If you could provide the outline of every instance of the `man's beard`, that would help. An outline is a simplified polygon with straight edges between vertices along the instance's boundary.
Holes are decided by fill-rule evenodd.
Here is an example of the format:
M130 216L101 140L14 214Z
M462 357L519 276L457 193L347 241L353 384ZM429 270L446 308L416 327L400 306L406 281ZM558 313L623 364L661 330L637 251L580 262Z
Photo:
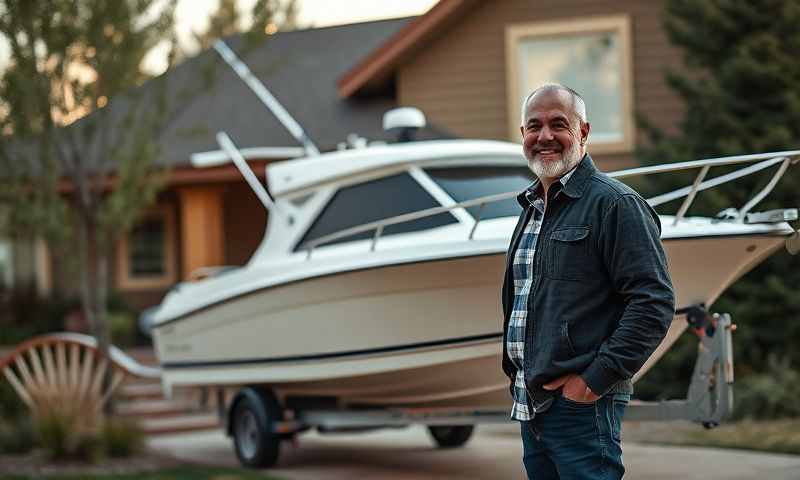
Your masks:
M554 179L559 178L570 171L581 160L582 156L579 149L579 144L576 142L569 148L562 151L561 157L558 161L545 162L536 158L536 154L530 151L525 151L525 155L528 161L529 167L537 177Z

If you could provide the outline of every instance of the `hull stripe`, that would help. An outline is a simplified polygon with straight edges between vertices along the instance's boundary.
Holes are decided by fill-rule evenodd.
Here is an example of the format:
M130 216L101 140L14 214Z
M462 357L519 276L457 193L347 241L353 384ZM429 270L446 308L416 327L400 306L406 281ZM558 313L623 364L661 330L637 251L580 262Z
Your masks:
M376 354L405 351L433 347L498 339L502 339L502 332L496 333L410 344L383 347L379 348L327 353L296 356L253 358L231 360L166 362L161 365L162 369L190 368L239 365L252 365L297 362L326 359L333 359Z

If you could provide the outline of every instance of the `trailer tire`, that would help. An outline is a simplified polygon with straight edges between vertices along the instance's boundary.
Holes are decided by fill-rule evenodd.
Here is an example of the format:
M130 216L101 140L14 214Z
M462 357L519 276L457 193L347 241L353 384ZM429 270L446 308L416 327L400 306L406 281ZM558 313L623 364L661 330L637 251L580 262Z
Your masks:
M453 426L428 426L429 433L439 448L454 448L463 446L472 436L474 429L474 425L457 425Z
M270 391L248 387L240 392L240 397L233 403L230 426L236 455L242 465L249 468L267 468L275 465L279 455L281 438L273 430L273 422L282 420L282 409L274 396Z

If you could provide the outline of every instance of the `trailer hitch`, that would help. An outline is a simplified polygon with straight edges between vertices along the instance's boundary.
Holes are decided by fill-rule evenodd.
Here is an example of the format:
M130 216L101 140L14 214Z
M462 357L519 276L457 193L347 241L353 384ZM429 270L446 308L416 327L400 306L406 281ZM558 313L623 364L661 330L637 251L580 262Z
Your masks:
M713 337L717 327L717 322L715 316L710 314L703 303L692 305L676 310L676 315L685 315L688 325L698 337L703 338L704 336Z
M632 401L626 413L626 420L690 420L701 424L707 428L712 428L731 415L733 407L733 364L732 333L737 329L728 314L709 314L701 304L680 310L676 313L686 314L688 321L699 338L697 359L685 399L654 402Z

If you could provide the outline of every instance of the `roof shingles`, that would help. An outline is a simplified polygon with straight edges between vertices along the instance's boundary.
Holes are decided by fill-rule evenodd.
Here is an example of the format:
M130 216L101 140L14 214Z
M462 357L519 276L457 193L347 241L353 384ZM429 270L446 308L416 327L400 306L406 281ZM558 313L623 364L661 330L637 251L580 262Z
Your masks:
M276 34L255 48L248 48L242 36L230 38L226 41L304 129L321 151L332 150L352 132L372 140L387 140L391 138L381 128L381 117L386 110L396 106L394 98L340 99L335 80L408 22L409 18L402 18L315 29L301 30ZM160 163L176 166L187 164L192 153L218 149L215 140L215 132L225 130L240 148L264 146L298 146L297 142L240 78L212 51L206 51L167 72L173 102L181 101L181 96L188 97L184 105L171 105L181 111L160 136ZM425 137L451 137L445 132L431 126Z

